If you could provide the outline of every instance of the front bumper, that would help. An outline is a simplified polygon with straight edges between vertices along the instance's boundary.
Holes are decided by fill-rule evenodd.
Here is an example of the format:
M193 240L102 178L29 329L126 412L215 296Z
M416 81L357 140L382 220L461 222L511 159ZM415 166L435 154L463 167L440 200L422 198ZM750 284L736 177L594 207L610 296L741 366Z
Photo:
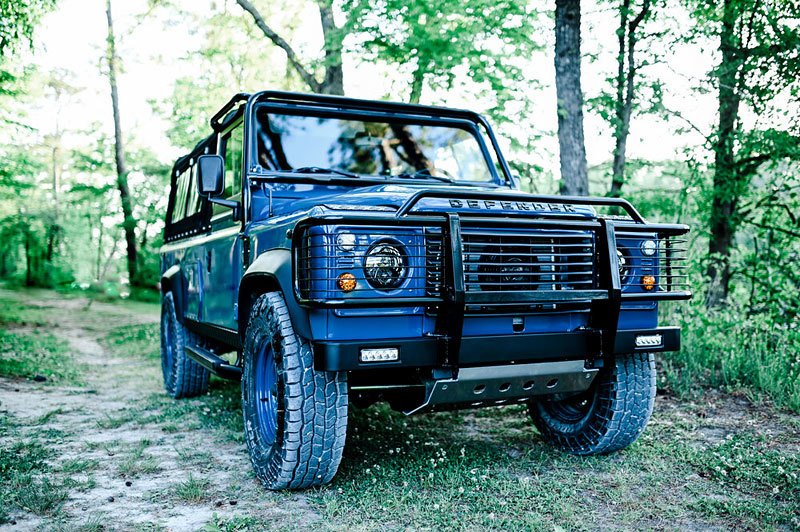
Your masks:
M565 360L578 358L585 359L600 357L603 352L603 340L601 331L584 330L575 332L468 337L462 337L459 355L459 367L467 367ZM421 338L372 341L313 341L315 369L325 371L344 371L398 368L422 368L435 367L441 364L442 338ZM660 327L655 329L637 330L620 330L615 333L613 354L624 354L636 352L653 352L676 351L680 349L680 329L676 327ZM368 348L399 348L399 360L390 362L360 362L360 350ZM643 338L647 339L646 345L637 345L637 338Z

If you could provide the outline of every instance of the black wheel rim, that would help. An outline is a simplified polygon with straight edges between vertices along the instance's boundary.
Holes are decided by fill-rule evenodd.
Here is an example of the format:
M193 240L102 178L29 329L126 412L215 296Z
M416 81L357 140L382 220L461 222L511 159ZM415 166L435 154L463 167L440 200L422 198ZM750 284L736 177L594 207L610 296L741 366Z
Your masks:
M173 342L172 320L167 312L162 311L162 368L165 378L169 375L173 367L175 358Z
M566 423L577 423L583 420L592 410L594 406L596 396L594 388L588 391L559 400L546 400L541 403L551 416L560 421Z
M259 431L264 444L273 445L277 437L278 425L278 378L276 365L272 347L269 341L264 341L259 347L254 361L255 379L255 400L256 419Z

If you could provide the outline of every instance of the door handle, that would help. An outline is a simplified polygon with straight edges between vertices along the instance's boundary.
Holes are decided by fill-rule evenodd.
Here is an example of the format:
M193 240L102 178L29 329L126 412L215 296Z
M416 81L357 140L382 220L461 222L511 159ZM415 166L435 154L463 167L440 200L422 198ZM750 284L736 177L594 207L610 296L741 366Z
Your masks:
M207 269L208 273L210 273L212 268L212 251L208 249L207 254Z

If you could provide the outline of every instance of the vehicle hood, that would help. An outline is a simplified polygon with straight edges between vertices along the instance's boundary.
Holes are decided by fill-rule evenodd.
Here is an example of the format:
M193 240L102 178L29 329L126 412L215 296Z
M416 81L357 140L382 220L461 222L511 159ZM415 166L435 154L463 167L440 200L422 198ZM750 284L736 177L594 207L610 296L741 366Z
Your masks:
M533 215L540 216L565 214L593 218L597 215L592 207L585 205L574 205L542 201L541 197L505 188L485 187L460 187L386 184L356 188L326 187L334 190L323 191L317 187L312 195L295 199L284 206L292 211L309 210L328 212L345 212L351 214L359 212L395 212L417 193L424 191L434 194L438 197L423 197L417 201L409 214L437 212L463 212L472 214L499 215ZM469 197L463 197L466 191ZM485 193L486 197L481 197L481 193ZM508 199L502 199L507 195Z

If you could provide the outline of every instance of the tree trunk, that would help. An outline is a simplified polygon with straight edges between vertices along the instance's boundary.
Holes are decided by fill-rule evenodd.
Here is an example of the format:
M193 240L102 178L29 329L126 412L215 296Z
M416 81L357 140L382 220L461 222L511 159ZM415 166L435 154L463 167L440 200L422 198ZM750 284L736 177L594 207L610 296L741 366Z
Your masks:
M641 11L629 23L630 0L623 0L618 31L618 71L616 81L615 117L614 130L615 146L612 165L612 180L609 195L613 197L619 197L625 180L626 149L630 126L633 102L635 94L635 49L638 39L636 32L640 24L647 15L650 7L650 0L644 0Z
M420 101L424 83L424 72L421 67L417 67L413 75L411 87L411 92L409 98L409 103L418 104Z
M321 83L309 69L305 67L292 47L285 39L267 24L263 16L249 0L236 0L240 7L251 15L256 25L268 39L286 53L288 62L312 92L340 95L344 95L344 79L342 45L343 37L341 29L335 25L333 14L332 4L330 0L318 0L317 4L319 8L323 34L325 59L324 66L324 78Z
M735 231L735 211L739 185L737 175L734 148L740 100L740 96L737 91L739 62L737 50L741 47L735 29L736 16L734 0L725 0L720 41L721 62L716 71L718 87L718 107L719 121L713 148L715 164L710 221L709 256L710 260L707 273L710 280L706 304L710 308L722 305L728 296L730 277L730 252Z
M124 219L123 226L126 243L127 267L131 286L139 286L137 248L135 232L136 222L133 216L132 205L127 178L127 173L119 109L119 102L116 76L117 60L111 10L111 0L106 0L106 10L108 29L107 48L108 74L111 94L115 137L115 160L117 175L117 186L120 196Z
M344 95L344 80L341 30L335 24L333 14L332 3L328 0L319 0L318 4L324 40L325 54L325 74L321 89L323 93L335 95Z
M558 133L560 152L561 184L561 193L569 195L588 195L588 180L583 128L582 95L580 75L580 0L556 0L555 27L556 38L555 47L555 62L558 121Z

